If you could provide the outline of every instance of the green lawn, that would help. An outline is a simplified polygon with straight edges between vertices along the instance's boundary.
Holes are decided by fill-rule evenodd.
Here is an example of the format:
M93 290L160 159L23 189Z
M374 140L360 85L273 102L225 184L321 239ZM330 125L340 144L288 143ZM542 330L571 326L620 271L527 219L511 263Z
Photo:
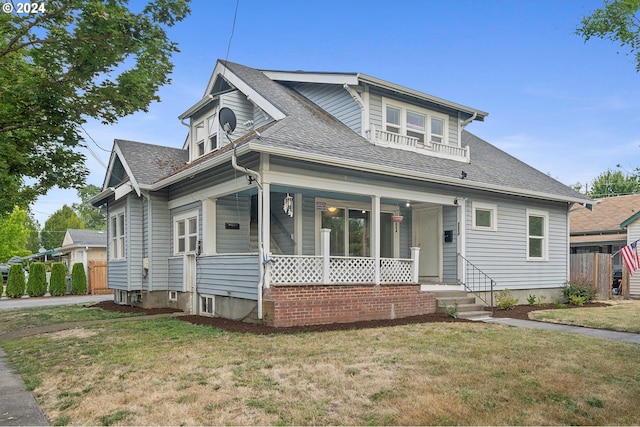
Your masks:
M478 323L430 323L349 331L263 336L227 332L208 327L197 326L172 318L159 318L101 325L0 342L52 424L113 425L438 425L640 425L640 358L638 345L571 334Z
M603 329L609 329L617 331L640 333L640 301L622 301L607 307L560 309L537 311L529 314L530 319Z

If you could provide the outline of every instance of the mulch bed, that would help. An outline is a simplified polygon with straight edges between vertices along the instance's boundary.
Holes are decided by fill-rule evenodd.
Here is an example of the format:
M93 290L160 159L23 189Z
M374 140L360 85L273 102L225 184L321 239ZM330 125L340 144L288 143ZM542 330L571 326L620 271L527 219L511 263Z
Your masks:
M423 323L448 322L446 323L473 322L470 320L453 318L445 314L432 314L393 319L376 320L347 323L338 323L322 325L315 325L278 328L261 324L238 321L216 317L189 315L182 315L176 318L197 325L211 326L231 332L248 333L260 335L281 334L291 334L309 332L340 331ZM176 309L162 308L147 309L117 304L112 301L104 301L92 305L105 310L127 313L143 313L147 315L171 313L176 313ZM495 309L493 317L505 317L529 320L528 315L530 311L562 308L551 304L541 305L519 305L510 310L503 310ZM594 302L581 307L596 307L607 306L607 303ZM575 308L578 307L569 305L563 308Z

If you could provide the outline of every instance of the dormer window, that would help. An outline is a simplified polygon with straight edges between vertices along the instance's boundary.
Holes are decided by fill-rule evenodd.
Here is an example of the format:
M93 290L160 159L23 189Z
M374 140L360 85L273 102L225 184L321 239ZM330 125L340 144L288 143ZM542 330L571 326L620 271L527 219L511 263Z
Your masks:
M204 122L201 122L196 125L195 131L196 141L196 150L197 158L205 154L205 133Z
M194 129L194 159L202 156L210 152L220 148L218 137L218 128L217 107L211 115L206 116L206 119L196 123Z
M446 133L448 116L410 105L388 99L384 99L384 107L385 117L383 118L386 132L394 133L408 137L414 141L419 146L429 146L433 143L441 144L445 144L447 140Z

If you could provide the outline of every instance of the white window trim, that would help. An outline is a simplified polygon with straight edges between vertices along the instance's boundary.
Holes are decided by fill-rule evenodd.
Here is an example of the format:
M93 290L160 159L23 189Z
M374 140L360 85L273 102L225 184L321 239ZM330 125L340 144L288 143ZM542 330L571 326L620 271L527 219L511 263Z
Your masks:
M179 214L174 216L172 220L173 228L173 255L193 254L197 252L197 248L199 239L199 210L195 210ZM196 248L193 250L188 250L188 239L192 236L188 231L188 223L185 226L185 252L178 252L178 230L177 223L181 221L186 221L187 223L189 219L194 218L195 216L196 222Z
M480 231L497 231L498 227L497 214L497 205L488 203L480 202L472 201L472 229ZM476 224L476 210L483 210L491 212L491 227L481 226Z
M445 114L422 108L417 106L382 97L382 125L384 131L387 131L387 106L393 107L400 110L400 135L407 136L407 131L418 132L408 128L406 117L408 111L414 113L420 114L425 116L424 145L428 146L432 144L431 136L433 135L431 127L431 117L443 120L443 132L441 144L448 145L454 145L449 143L449 117ZM392 123L391 126L397 126Z
M126 259L126 228L127 224L125 212L125 208L121 208L110 213L109 218L109 261L122 261ZM124 221L123 230L119 230L120 222L119 218L122 216ZM116 220L116 230L115 237L112 224L114 217Z
M207 152L208 132L206 120L199 120L194 126L194 159L204 156ZM203 133L202 131L203 137L202 139L198 139L198 135L197 130L202 125ZM198 149L200 142L204 143L203 144L203 149L201 155Z
M216 295L204 294L198 294L198 313L202 316L216 317L215 296ZM202 310L202 298L211 299L212 312L210 313Z
M178 292L176 291L168 291L168 301L177 301L178 299Z
M549 235L549 216L548 211L532 209L526 209L526 215L525 219L526 223L526 253L527 261L535 261L539 262L544 261L548 261L548 257ZM542 217L544 220L544 227L542 241L542 257L534 257L530 256L529 249L529 241L531 237L529 231L529 220L530 216Z

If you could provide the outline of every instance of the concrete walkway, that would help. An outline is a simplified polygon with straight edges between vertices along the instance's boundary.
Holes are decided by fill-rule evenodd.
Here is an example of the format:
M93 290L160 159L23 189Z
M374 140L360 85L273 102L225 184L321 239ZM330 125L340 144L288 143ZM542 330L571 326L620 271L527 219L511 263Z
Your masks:
M75 296L45 297L27 297L15 299L3 297L0 300L0 310L6 309L38 307L90 303L95 303L107 300L113 300L113 294L107 295L87 295Z
M640 344L640 334L599 329L588 328L584 327L534 321L508 318L486 318L481 320L486 323L490 323L499 324L517 327L523 327L535 329L539 329L573 333L594 337L622 341L638 344Z

